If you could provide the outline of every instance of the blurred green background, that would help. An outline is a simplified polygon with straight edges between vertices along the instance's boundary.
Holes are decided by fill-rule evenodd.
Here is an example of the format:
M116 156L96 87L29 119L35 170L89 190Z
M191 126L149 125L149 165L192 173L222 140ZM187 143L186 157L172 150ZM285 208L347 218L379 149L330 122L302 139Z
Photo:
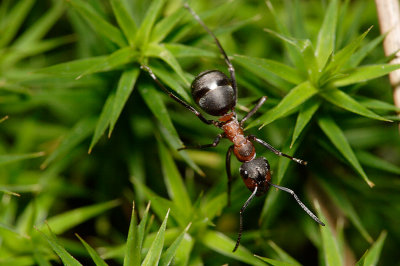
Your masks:
M235 177L231 206L226 207L226 189L225 154L230 144L225 139L214 149L177 151L183 145L209 144L220 131L204 124L191 113L169 98L139 66L144 63L149 65L164 84L183 99L194 105L190 95L190 83L197 74L209 68L229 72L214 42L178 0L88 0L51 1L17 0L2 0L0 7L0 265L96 264L155 265L219 265L223 264L322 265L393 265L399 261L400 232L397 222L400 218L400 144L397 118L387 73L398 68L387 64L391 58L384 57L374 1L306 1L296 0L274 1L189 1L190 5L217 36L234 64L239 88L238 115L241 119L262 95L269 99L249 122L247 134L253 134L285 152L309 162L306 167L277 156L256 144L257 155L266 157L271 165L273 182L291 188L328 226L320 227L303 212L289 194L271 188L266 197L255 198L244 213L244 233L239 251L232 253L239 226L239 210L251 193L239 178L237 159L232 158L232 172ZM169 218L161 224L170 208ZM131 217L133 201L136 210ZM150 211L145 209L150 200Z

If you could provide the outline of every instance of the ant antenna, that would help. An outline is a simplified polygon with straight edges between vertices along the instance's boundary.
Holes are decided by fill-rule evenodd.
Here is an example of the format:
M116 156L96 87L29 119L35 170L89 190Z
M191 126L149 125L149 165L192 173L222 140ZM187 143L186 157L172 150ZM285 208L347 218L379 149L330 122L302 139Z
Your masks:
M268 181L267 181L269 185L270 185L278 189L286 192L292 194L295 199L297 202L301 207L312 219L318 223L323 226L325 226L325 224L317 218L317 216L310 211L299 199L297 196L291 189L273 184Z
M225 61L228 67L228 69L230 73L232 83L232 87L234 91L235 95L235 102L237 99L237 87L235 74L235 70L231 62L221 44L215 35L205 24L197 14L188 4L189 3L184 3L184 6L192 15L198 22L207 32L214 40L224 58Z
M256 194L258 189L258 186L255 186L255 188L251 195L247 200L242 207L240 211L240 224L238 236L235 247L234 248L232 252L235 252L239 246L241 239L243 228L243 221L242 223L243 218L242 215L246 208L252 200Z

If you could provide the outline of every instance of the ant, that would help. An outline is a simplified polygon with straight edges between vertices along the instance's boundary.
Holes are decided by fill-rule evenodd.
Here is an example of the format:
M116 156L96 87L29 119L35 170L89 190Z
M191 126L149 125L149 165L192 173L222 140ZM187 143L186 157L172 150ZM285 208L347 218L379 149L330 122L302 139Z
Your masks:
M201 121L209 125L213 125L223 130L223 133L219 134L211 144L201 145L193 147L185 146L177 150L194 148L201 149L209 147L216 147L222 138L228 138L233 144L228 149L226 156L226 168L228 180L228 205L230 205L230 200L232 177L230 165L232 151L237 159L243 163L240 168L240 174L246 186L252 193L240 210L240 224L237 241L233 251L234 253L239 246L243 230L243 214L246 208L255 196L261 196L265 194L271 186L291 194L304 211L315 221L323 226L325 225L302 203L294 192L290 189L276 185L271 182L271 173L268 161L263 157L256 157L256 153L255 148L252 142L257 142L279 156L283 156L303 165L307 165L307 162L283 153L264 141L253 135L245 136L243 132L243 126L244 122L257 112L267 99L264 95L253 108L246 115L241 121L238 121L235 110L237 98L237 85L235 75L235 70L231 62L219 41L212 31L208 28L196 13L185 2L184 6L213 39L220 51L228 67L230 79L223 72L216 70L208 70L197 75L191 85L192 95L196 103L205 112L210 115L219 117L218 120L208 120L198 111L193 107L173 94L159 81L148 65L142 65L141 68L148 72L152 79L157 83L159 87L173 99L195 114Z

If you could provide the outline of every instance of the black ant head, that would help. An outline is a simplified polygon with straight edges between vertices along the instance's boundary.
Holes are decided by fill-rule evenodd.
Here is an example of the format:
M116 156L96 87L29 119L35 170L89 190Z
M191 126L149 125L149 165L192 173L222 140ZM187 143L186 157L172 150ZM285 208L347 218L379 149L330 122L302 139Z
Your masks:
M240 174L245 184L251 192L255 189L256 185L258 188L256 196L260 196L265 194L269 187L269 183L267 183L271 180L270 167L268 162L264 157L260 157L252 160L248 162L243 163L240 168Z
M214 116L221 116L225 114L235 106L236 102L234 90L231 83L230 79L223 73L217 70L210 70L201 73L196 77L192 83L191 87L192 91L192 95L196 103L207 113Z

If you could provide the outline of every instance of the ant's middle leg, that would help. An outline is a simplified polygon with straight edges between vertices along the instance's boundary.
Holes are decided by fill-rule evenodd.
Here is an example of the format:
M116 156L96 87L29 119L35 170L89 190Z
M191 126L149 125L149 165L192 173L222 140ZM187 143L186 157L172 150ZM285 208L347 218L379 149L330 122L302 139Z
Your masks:
M149 66L145 65L141 65L141 69L143 69L148 72L150 76L165 93L170 97L177 102L182 105L193 113L203 122L207 124L212 124L218 127L219 123L217 121L211 120L206 119L202 114L193 107L182 100L176 96L165 87L158 79L153 72Z
M257 112L258 110L264 103L267 100L267 96L264 96L260 98L258 102L253 108L252 110L248 112L244 118L240 121L240 126L242 127L245 121Z
M214 140L213 143L209 144L193 146L185 146L178 149L178 151L186 149L200 149L212 147L216 147L219 143L221 139L223 136L223 134L219 134Z
M292 157L292 156L285 154L275 148L268 143L260 139L253 135L249 135L247 139L252 140L257 142L262 145L276 154L276 155L285 157L290 159L298 163L303 165L307 165L307 161L306 161Z

